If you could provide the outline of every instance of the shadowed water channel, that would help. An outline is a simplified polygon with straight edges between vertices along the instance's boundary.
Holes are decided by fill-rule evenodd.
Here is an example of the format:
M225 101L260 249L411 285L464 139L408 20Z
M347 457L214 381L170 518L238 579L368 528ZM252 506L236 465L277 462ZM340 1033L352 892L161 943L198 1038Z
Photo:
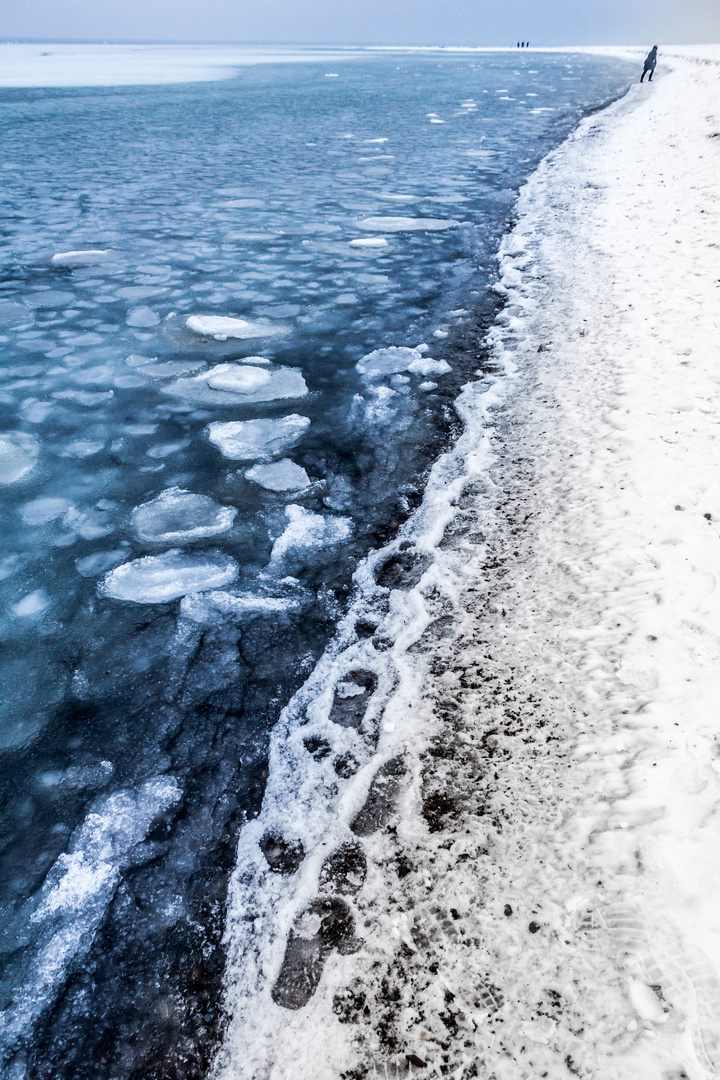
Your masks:
M482 334L496 311L492 258L522 180L588 109L625 89L626 65L590 56L490 54L481 57L383 56L344 62L330 72L317 63L248 67L231 81L180 86L1 91L0 478L3 484L0 566L0 672L4 709L0 740L3 1061L11 1078L203 1077L223 1025L219 1007L224 896L238 828L262 803L269 729L322 651L346 602L356 561L391 536L419 499L428 468L454 431L453 397L482 362ZM393 346L407 347L363 362L364 355ZM229 325L203 322L213 315L237 320Z

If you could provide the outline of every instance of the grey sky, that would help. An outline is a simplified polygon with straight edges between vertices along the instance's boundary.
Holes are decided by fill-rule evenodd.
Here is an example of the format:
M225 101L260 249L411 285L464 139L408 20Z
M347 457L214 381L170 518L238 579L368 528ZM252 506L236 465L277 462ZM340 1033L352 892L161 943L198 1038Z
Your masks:
M0 38L149 41L228 42L507 45L524 38L537 45L683 43L716 42L720 40L720 0L202 0L0 0Z

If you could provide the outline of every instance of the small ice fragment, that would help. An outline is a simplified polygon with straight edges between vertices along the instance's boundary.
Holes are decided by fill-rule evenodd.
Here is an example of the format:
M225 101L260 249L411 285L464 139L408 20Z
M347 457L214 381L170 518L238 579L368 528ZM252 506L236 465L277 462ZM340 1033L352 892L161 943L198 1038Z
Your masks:
M268 371L258 367L239 365L221 365L207 380L207 385L216 390L223 390L235 393L245 394L253 392L269 383L271 376Z
M337 73L325 73L325 77L328 78L335 78L339 77Z
M146 455L153 459L163 459L190 445L190 439L185 439L170 443L157 444L146 451Z
M113 398L114 394L113 390L93 392L74 390L56 391L52 397L61 400L68 400L87 407L93 407L105 403Z
M76 560L75 565L82 577L95 577L126 559L128 553L126 549L121 548L108 551L97 552Z
M225 533L231 529L237 513L236 508L221 505L206 495L195 494L181 488L173 487L167 489L154 499L136 508L131 515L132 524L139 539L156 542L174 543L197 540Z
M287 506L285 512L290 524L274 543L271 556L271 563L279 563L290 551L307 548L321 548L338 543L350 536L351 530L351 522L349 518L341 517L332 517L328 518L310 511L297 504Z
M40 443L34 436L21 432L0 433L0 485L9 485L23 478L33 469L39 453Z
M62 516L71 508L72 504L69 500L61 497L43 497L24 504L20 509L20 515L25 523L32 526L36 526L46 524Z
M283 328L275 327L265 323L253 322L244 319L220 316L190 316L186 321L186 328L199 335L213 338L219 341L223 341L229 338L246 339L259 337L275 336L286 333Z
M388 246L388 242L385 238L373 237L369 237L365 238L360 238L349 241L350 246L357 248L379 248Z
M448 337L448 332L440 329L436 329L433 333L434 338L443 339Z
M141 375L153 378L169 378L193 374L205 366L204 361L194 361L176 360L174 361L154 362L144 361L141 370ZM125 363L130 363L130 357Z
M38 614L45 610L50 604L50 599L44 589L38 589L24 596L22 599L12 606L12 612L19 617L31 617Z
M83 250L63 252L53 255L50 261L52 265L71 267L79 267L95 265L106 261L112 254L112 250L93 249L81 251Z
M411 231L439 231L458 226L458 222L452 219L393 217L384 217L377 216L366 218L358 223L358 227L370 231L390 232Z
M419 384L419 389L427 392L436 389L438 384L434 382L430 381L425 381Z
M410 362L407 369L410 373L426 376L436 376L446 374L452 371L452 367L444 359L436 360L428 356L424 355Z
M138 328L156 326L160 321L160 317L150 308L146 306L142 306L130 309L126 317L126 321L127 325Z
M234 460L242 460L253 461L266 460L286 451L298 441L310 425L310 418L296 414L292 414L278 419L259 419L244 421L218 422L211 423L207 429L208 439L220 450L224 457Z
M439 118L435 117L431 117L430 119L430 123L433 124L443 124L446 122L445 121Z
M245 472L246 478L256 483L267 490L278 492L289 491L298 491L308 487L311 483L310 478L304 468L298 465L289 459L285 458L273 463L256 465Z
M386 348L376 350L364 356L356 365L356 369L360 374L372 379L409 370L411 364L415 362L424 363L424 356L415 348L390 346Z
M115 599L139 603L165 603L189 594L222 588L235 580L238 574L238 566L234 559L218 551L206 551L196 554L187 554L175 548L160 555L143 557L126 563L109 572L98 587L99 594Z

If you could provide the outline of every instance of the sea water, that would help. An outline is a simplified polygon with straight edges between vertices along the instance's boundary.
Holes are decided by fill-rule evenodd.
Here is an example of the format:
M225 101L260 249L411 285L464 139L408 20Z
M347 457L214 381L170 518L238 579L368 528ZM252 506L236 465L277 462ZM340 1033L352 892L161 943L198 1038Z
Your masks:
M239 827L259 811L267 769L268 735L281 709L312 669L346 606L357 560L392 537L418 501L430 464L458 428L451 401L483 363L483 333L498 307L493 256L523 179L585 112L623 91L629 80L625 63L590 56L512 52L469 55L369 55L349 60L246 67L228 81L153 87L2 90L0 469L2 512L0 564L2 846L0 868L3 967L0 1036L4 1073L14 1078L203 1076L222 1032L223 905Z

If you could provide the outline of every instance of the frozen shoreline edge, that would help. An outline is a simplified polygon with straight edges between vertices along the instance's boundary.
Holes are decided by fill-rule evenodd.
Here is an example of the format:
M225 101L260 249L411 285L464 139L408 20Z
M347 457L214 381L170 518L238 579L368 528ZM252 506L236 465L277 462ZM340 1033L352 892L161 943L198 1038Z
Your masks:
M467 425L459 443L434 466L422 507L405 527L397 541L382 552L374 553L358 571L358 581L366 590L360 611L356 606L341 626L338 639L286 712L273 737L270 780L262 817L245 828L240 845L239 867L233 892L236 916L247 924L248 918L265 918L263 912L256 907L252 882L262 879L264 902L259 906L266 911L271 904L282 907L276 936L267 934L267 927L261 933L265 944L246 939L242 947L237 937L230 937L230 965L239 961L238 951L245 957L254 957L257 996L243 993L248 988L235 985L229 996L231 1005L231 1030L219 1062L220 1074L246 1075L237 1069L247 1069L250 1076L259 1066L268 1076L305 1077L308 1067L318 1067L317 1063L302 1060L302 1050L312 1044L321 1032L327 1040L327 1077L335 1077L341 1067L348 1067L360 1057L367 1061L372 1042L360 1048L347 1045L344 1036L347 1029L328 1030L328 1023L332 1024L333 998L326 987L302 1013L270 1016L278 1011L269 998L272 980L280 970L285 943L294 920L318 895L318 877L325 854L349 837L348 829L362 805L378 767L404 753L409 754L408 771L414 779L403 796L403 828L408 842L421 845L428 840L417 832L423 828L419 810L426 766L420 763L420 755L430 744L434 723L420 690L424 680L427 689L427 671L419 672L419 661L408 659L408 648L420 641L431 623L447 618L447 614L438 616L432 590L445 594L444 602L457 605L457 595L448 595L448 587L454 573L456 581L462 578L462 569L452 565L452 555L439 567L437 546L449 522L458 514L452 506L453 499L460 500L461 490L472 476L485 485L486 490L478 494L479 516L484 517L486 535L503 536L503 525L493 518L488 490L493 462L497 460L497 449L492 450L492 417L496 419L508 397L523 378L537 398L537 386L547 382L551 393L562 397L563 387L553 384L553 374L542 359L534 371L527 367L521 372L508 354L500 375L490 385L472 384L462 395L460 404ZM298 775L292 764L299 764L307 755L302 738L336 734L330 728L329 714L334 687L344 674L356 668L370 669L379 680L367 714L373 712L383 728L377 752L364 762L341 799L338 816L333 807L319 799L311 777L303 790L296 789L294 807L291 798L286 797ZM582 642L581 659L591 656L599 670L609 668L602 677L615 679L615 692L618 700L608 697L599 699L594 684L603 684L591 673L592 678L582 673L588 669L580 665L579 678L561 693L561 702L569 712L582 703L595 709L595 715L579 738L571 723L564 732L564 752L588 760L598 755L604 740L618 739L616 724L619 698L625 696L621 704L634 702L638 691L633 680L635 673L618 673L622 671L623 655L627 654L627 625L620 635L611 636L610 626L603 626L602 651L593 658L593 647L597 652L597 626L581 625L574 630L576 642ZM682 1065L692 1077L704 1077L703 1069L713 1067L711 1040L706 1023L700 1024L698 1015L706 1007L686 1005L683 1020L681 1007L676 1001L670 1008L675 1010L674 1024L658 1029L664 1033L650 1055L634 1034L640 1028L632 1009L626 1021L629 1034L621 1046L623 1061L610 1064L608 1047L597 1043L584 1067L616 1068L616 1076L655 1076L654 1067L667 1064L674 1054L676 1060L684 1054ZM507 342L524 335L535 343L536 350L539 332L553 330L548 313L538 314L531 289L525 288L527 267L522 265L523 245L517 250L510 241L521 238L521 224L528 225L528 214L503 244L504 282L519 310L513 311L512 303L505 309L505 318L494 328L494 341L497 355L506 351ZM600 951L610 965L615 964L616 985L612 986L613 1021L622 1018L623 992L618 987L630 984L630 1000L645 1027L641 1032L653 1031L653 1025L666 1024L667 1015L662 1009L653 1015L651 999L643 998L643 982L639 971L622 972L611 946L615 929L606 917L600 936L604 935ZM408 592L380 590L374 583L373 570L388 560L388 554L397 551L405 540L421 555L435 555L435 561L425 572L421 582ZM294 829L294 836L300 838L309 854L299 875L282 879L269 873L256 844L263 830L276 829L286 835ZM626 875L631 871L623 864L632 841L625 844L620 855L612 847L604 855L606 866L613 866L627 914L623 915L625 932L639 941L648 932L641 917L638 924L627 929L628 917L637 919L637 904L648 899L643 893L644 885L633 880L629 889ZM559 190L549 177L559 157L571 152L574 144L588 136L589 130L598 122L598 114L581 122L580 128L561 147L549 154L522 193L526 203L545 183L551 196L557 197ZM639 744L614 745L593 775L607 790L603 795L605 805L609 795L611 804L622 795L636 794L618 789L614 779L623 767L619 763L625 753L631 763L643 751ZM374 927L378 941L385 937L385 947L392 941L392 928L383 909L388 887L382 881L383 856L381 846L374 849L380 869L370 887L375 889L375 907L382 910L378 914L381 925ZM380 652L371 648L367 640L354 641L354 621L360 617L370 621L380 614L378 643L387 643ZM577 847L577 841L567 840L565 858L575 845L574 856L586 867L582 873L576 867L565 882L566 888L585 881L586 871L590 872L582 843ZM560 671L579 656L573 654L572 636L569 650L558 646L558 638L551 639L551 645L558 647L557 655L548 659L551 671L554 662ZM362 966L351 959L333 961L332 982L341 987L349 972ZM565 896L564 907L568 917L577 913L586 916L588 899L580 894ZM577 792L562 792L555 809L562 809L564 800L566 823L578 812ZM600 373L600 385L594 386L600 396L601 409L613 410L613 393L617 395L617 385L606 386ZM612 578L612 566L594 567L593 590L607 589ZM583 506L583 498L573 508L584 515L584 527L603 525L597 521L598 505ZM247 1055L247 1048L235 1041L241 1035L237 1028L245 1022L253 1031L252 1058L245 1056L241 1063L239 1055ZM717 975L697 961L704 972L705 992L714 1005ZM607 601L604 608L595 598L580 617L615 614ZM633 102L619 102L601 115L605 127L600 138L608 138L608 112L629 111ZM521 598L525 589L525 598L533 593L533 574L518 574ZM538 452L543 442L532 442L539 432L532 430L533 417L522 417L532 437L527 439L528 448ZM528 658L534 656L537 659L537 645L527 654L527 642L517 624L510 632L516 635L516 643L525 648ZM399 705L411 706L412 722L398 725ZM587 439L587 431L570 430L570 443L580 446ZM579 536L583 544L593 543L592 530L569 535L569 546ZM284 1025L282 1050L276 1044L273 1029L278 1022ZM544 481L546 494L553 487L547 483L548 477L555 482L559 474L551 469L539 478ZM637 962L643 971L650 963L639 944L635 950L642 958ZM657 910L647 922L655 931L659 919L668 914ZM320 761L314 784L327 786ZM600 808L606 819L603 830L607 834L618 826L607 823L607 804ZM677 957L677 937L667 933L667 941ZM379 1056L373 1060L388 1063L387 1051L377 1048ZM647 824L647 806L639 814L639 827ZM565 597L564 615L573 610L572 599ZM387 599L389 608L385 615L376 606ZM559 485L572 508L572 484L569 498L564 484ZM247 968L238 973L244 981L253 974ZM593 806L594 827L598 827L598 806ZM301 820L300 807L313 809ZM638 839L623 825L623 836ZM597 476L597 462L593 463L589 475ZM576 577L583 578L583 569L571 571ZM310 721L300 731L299 718ZM540 209L547 192L540 191ZM592 830L588 829L582 839L586 843ZM433 496L441 495L437 503L430 506ZM582 304L577 304L573 312L576 318ZM280 739L288 740L280 753ZM587 547L576 549L587 557ZM502 432L494 446L502 445ZM545 521L543 527L552 528L552 522ZM564 346L553 343L553 351ZM595 1017L609 1023L607 1016ZM532 358L526 348L526 362ZM514 435L518 431L518 421L515 421ZM548 581L538 583L547 589ZM541 1045L549 1045L549 1036ZM561 367L560 380L566 373ZM533 499L525 498L526 507ZM513 431L513 420L507 430ZM571 933L565 925L563 933ZM624 715L629 709L619 709ZM601 848L593 852L593 859ZM326 1075L315 1071L312 1075Z

